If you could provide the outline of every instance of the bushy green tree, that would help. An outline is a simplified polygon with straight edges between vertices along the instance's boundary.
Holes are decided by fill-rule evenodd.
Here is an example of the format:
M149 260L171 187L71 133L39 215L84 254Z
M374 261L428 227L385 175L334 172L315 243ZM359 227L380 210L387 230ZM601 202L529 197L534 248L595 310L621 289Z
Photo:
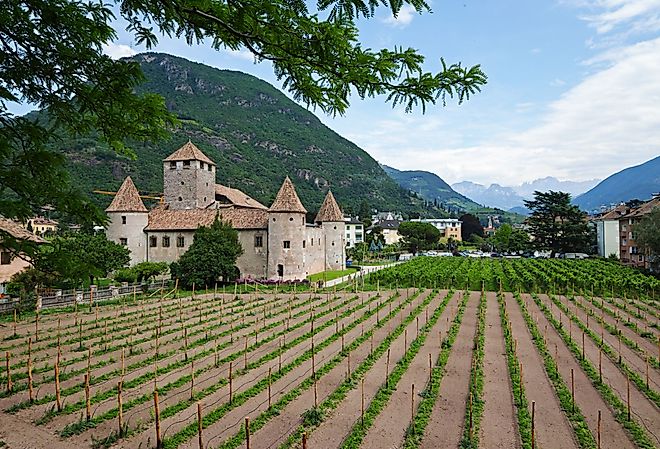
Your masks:
M238 238L238 232L228 224L217 218L210 227L200 227L195 232L193 242L189 248L181 257L178 262L173 262L170 266L171 275L179 280L183 287L191 287L193 283L200 287L205 285L211 286L220 281L229 282L234 280L240 275L236 264L237 258L244 252Z
M552 191L544 192L534 191L534 200L525 200L525 206L532 211L527 221L533 238L532 243L536 249L551 251L551 257L558 253L575 252L591 252L593 233L590 229L585 215L577 206L571 205L571 197L569 193Z
M399 225L398 232L402 237L402 246L415 255L420 251L434 248L438 243L441 236L440 231L432 225L428 223L416 222L404 222Z
M635 240L638 246L647 256L653 270L660 271L660 207L656 207L634 226Z
M484 237L484 233L483 228L479 220L475 215L469 214L464 214L458 218L461 222L461 237L463 241L469 241L474 234L480 237Z
M135 273L137 282L147 281L147 282L159 275L165 274L168 270L169 267L167 262L141 262L132 267L132 269Z
M494 247L497 251L515 253L521 252L529 249L529 245L530 241L529 236L526 232L521 229L513 228L510 224L506 223L499 227L490 240Z

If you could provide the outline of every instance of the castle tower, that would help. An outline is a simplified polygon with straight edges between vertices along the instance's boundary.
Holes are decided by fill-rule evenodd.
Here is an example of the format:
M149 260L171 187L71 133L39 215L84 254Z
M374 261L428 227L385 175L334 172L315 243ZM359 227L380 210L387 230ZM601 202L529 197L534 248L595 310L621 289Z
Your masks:
M122 245L126 246L131 252L131 265L146 261L146 242L144 230L148 223L148 210L144 205L134 184L129 175L124 181L107 210L106 211L110 219L106 232L108 239Z
M171 209L194 209L205 208L215 201L215 184L216 164L210 159L190 141L189 141L164 160L164 199Z
M305 279L304 257L305 249L305 218L306 210L302 204L289 177L287 176L269 210L268 219L268 278L283 280Z
M341 270L345 269L345 224L343 215L331 191L328 192L315 219L316 223L321 225L323 230L325 244L324 251L324 261L325 270Z

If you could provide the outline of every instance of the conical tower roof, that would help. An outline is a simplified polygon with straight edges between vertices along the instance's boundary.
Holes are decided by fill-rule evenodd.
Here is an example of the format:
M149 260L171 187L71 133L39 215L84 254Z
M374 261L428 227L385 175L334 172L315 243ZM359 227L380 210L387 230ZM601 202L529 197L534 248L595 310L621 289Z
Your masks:
M296 192L293 184L289 177L287 176L282 185L274 201L269 210L271 212L288 212L305 213L307 212L300 200Z
M166 162L176 161L193 160L197 160L213 165L217 165L209 158L196 146L189 140L188 142L165 159L163 160Z
M315 219L315 222L319 223L324 222L341 222L344 220L342 212L333 195L329 190L323 202Z
M106 212L148 212L147 208L145 207L133 182L129 175L124 181L110 205L106 210Z

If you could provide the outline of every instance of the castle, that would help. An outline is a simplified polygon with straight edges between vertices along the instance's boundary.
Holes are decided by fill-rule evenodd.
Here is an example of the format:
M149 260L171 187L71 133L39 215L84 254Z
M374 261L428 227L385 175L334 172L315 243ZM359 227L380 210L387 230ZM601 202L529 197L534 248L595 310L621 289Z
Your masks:
M131 251L131 264L147 261L176 261L192 244L195 230L201 226L210 226L217 215L236 229L244 252L236 261L241 276L245 278L279 280L284 281L302 279L309 275L327 270L340 270L345 268L345 225L342 213L330 190L312 224L306 222L306 210L300 200L290 179L285 179L273 203L269 208L239 190L216 183L216 164L190 141L163 160L164 182L164 197L160 204L151 210L146 209L131 178L127 177L108 208L109 223L106 232L109 239L125 246Z

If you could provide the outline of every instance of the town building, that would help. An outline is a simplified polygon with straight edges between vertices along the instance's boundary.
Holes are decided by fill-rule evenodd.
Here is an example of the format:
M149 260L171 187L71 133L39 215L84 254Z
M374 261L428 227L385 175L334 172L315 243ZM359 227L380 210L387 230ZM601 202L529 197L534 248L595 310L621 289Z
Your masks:
M651 200L646 202L640 206L631 210L626 214L619 217L620 247L620 259L623 264L641 268L649 268L650 264L649 257L642 249L637 246L635 230L635 225L655 208L660 206L660 194L655 194Z
M147 261L176 261L192 244L195 230L201 226L210 226L217 217L236 228L244 253L236 261L242 278L279 280L284 281L304 279L308 275L327 270L340 270L345 268L345 225L344 217L332 193L328 192L313 224L305 222L307 211L301 202L290 179L286 177L272 205L268 208L240 190L215 183L217 165L190 141L163 160L164 180L164 200L150 211L145 207L131 178L127 177L106 212L111 219L106 232L109 239L128 247L131 252L131 264Z
M622 204L591 219L595 227L597 239L598 256L607 257L614 255L620 259L620 242L619 221L621 217L629 212L629 208L626 205Z
M351 248L360 243L364 243L364 224L360 221L354 218L350 217L344 217L346 232L345 240L347 248Z
M451 238L455 240L461 241L462 239L461 227L462 223L459 219L442 219L432 218L430 219L412 219L411 222L419 222L431 224L439 230L444 238Z
M11 239L19 243L27 241L27 242L39 244L45 243L45 240L27 230L20 224L11 220L0 218L0 294L6 293L6 286L12 276L22 271L31 266L29 259L24 254L16 253L13 249L16 245L10 245L3 246L3 239Z
M57 232L58 226L58 222L42 216L38 216L28 220L26 224L27 229L31 229L34 234L38 235L42 235L53 234Z
M398 231L399 227L402 222L398 220L395 219L391 220L382 220L372 226L371 229L375 228L377 226L381 228L384 239L386 245L396 244L400 241L402 237Z

